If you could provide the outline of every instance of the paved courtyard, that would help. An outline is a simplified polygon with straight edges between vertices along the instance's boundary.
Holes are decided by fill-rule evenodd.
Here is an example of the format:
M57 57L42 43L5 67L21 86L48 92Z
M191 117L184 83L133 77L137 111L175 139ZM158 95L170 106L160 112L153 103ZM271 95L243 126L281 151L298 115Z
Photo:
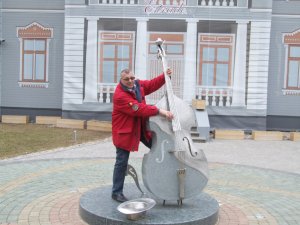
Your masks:
M204 144L196 144L203 149L209 161L210 175L210 180L204 191L217 199L220 205L220 209L218 225L300 225L300 142L282 141L254 141L250 140L238 141L227 141L213 140ZM112 172L115 152L110 139L106 140L33 154L0 161L0 224L60 225L66 224L71 225L87 224L78 215L79 201L81 194L88 190L106 185L111 185ZM148 150L142 146L141 152L131 154L130 163L140 172L143 154ZM133 182L132 178L128 177L125 182Z

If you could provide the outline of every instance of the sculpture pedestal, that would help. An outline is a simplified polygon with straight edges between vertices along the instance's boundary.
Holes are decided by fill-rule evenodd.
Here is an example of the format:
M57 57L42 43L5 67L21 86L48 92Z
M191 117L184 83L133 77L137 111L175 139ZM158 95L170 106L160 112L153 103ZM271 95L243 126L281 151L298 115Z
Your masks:
M218 219L218 215L219 205L217 201L209 195L205 193L202 193L198 196L192 199L183 199L183 205L179 206L177 205L177 201L173 202L167 201L164 206L161 200L154 199L158 203L151 209L150 209L142 219L135 221L128 220L124 214L120 213L117 209L119 203L111 199L111 186L105 186L99 188L93 189L83 194L80 200L80 215L84 221L91 225L111 225L136 224L159 225L163 224L165 225L169 224L176 225L215 225ZM125 184L124 191L124 195L131 200L141 197L141 194L134 184ZM147 195L145 197L153 198L151 195Z

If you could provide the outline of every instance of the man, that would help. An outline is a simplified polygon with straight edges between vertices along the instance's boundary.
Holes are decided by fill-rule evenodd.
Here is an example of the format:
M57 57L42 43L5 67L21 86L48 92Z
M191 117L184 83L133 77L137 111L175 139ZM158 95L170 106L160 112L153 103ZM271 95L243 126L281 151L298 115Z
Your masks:
M134 151L138 151L139 143L141 140L147 147L151 148L151 133L146 126L147 121L150 116L161 115L171 120L173 118L173 114L169 111L163 109L159 109L155 106L146 104L145 97L146 96L159 89L165 82L164 73L151 80L136 80L133 72L128 69L121 70L121 78L119 83L116 88L113 98L112 127L112 132L113 142L116 147L116 160L114 168L113 177L112 198L120 203L128 200L123 194L123 188L130 152ZM167 75L171 75L172 71L168 68Z

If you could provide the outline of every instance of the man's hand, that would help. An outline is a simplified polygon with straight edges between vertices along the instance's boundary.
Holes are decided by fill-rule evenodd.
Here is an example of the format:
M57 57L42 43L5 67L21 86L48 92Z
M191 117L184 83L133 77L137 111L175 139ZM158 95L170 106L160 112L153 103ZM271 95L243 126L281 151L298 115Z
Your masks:
M168 76L171 77L172 72L171 68L167 68L167 72L166 70Z
M159 109L159 115L166 117L168 120L172 120L174 117L172 112L162 109Z

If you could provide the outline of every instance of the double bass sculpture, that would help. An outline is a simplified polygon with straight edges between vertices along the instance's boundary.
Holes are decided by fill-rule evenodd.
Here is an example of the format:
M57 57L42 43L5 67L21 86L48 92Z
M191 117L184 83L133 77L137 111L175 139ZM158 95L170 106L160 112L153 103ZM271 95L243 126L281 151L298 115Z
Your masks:
M166 72L168 67L165 57L165 52L162 46L163 42L160 38L156 42L158 49L158 56L162 61L163 69L165 76L166 92L164 96L156 105L159 108L170 110L174 116L173 120L169 121L159 116L151 117L149 121L149 126L152 133L152 147L150 151L144 155L142 166L143 182L148 191L158 198L164 201L177 201L180 205L184 199L192 198L201 193L208 181L208 167L206 158L203 152L195 147L191 138L190 133L191 127L195 125L196 121L194 112L192 108L180 98L176 97L173 93L171 81Z

